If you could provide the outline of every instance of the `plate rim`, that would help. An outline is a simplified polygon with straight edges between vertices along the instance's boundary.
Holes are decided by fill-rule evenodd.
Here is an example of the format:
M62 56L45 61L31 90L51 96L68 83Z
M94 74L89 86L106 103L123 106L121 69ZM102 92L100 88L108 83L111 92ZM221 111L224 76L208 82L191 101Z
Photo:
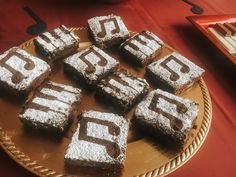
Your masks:
M212 106L209 92L203 78L201 78L198 83L199 83L202 93L203 97L204 111L202 123L200 128L196 136L188 147L182 152L177 156L165 164L157 168L150 171L145 172L134 176L139 177L150 176L148 177L164 176L172 172L187 162L200 148L206 138L208 133L210 129L212 118ZM0 129L0 144L3 150L17 163L32 173L39 176L49 176L56 177L69 176L64 174L59 173L40 164L35 160L30 159L30 157L23 152L17 147L15 145L10 136L4 130L1 126ZM31 39L18 46L23 48L28 46L32 44L32 39ZM79 30L85 30L85 27L73 27L69 29L72 31Z

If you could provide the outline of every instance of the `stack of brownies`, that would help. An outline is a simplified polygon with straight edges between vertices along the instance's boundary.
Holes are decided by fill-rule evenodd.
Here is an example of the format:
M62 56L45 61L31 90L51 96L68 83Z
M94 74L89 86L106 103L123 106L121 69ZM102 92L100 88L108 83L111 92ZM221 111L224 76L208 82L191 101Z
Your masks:
M78 114L78 107L82 97L82 90L68 85L54 82L48 79L55 63L63 58L64 66L64 71L78 86L82 83L92 90L96 90L96 98L108 105L112 105L120 114L87 110L80 112L78 118L78 126L65 153L65 164L88 166L94 166L107 169L119 169L123 167L126 155L127 139L129 128L129 121L125 117L127 112L136 105L132 123L137 127L149 132L150 136L160 135L172 141L174 145L184 145L197 118L198 112L198 104L193 101L179 97L178 95L191 87L203 75L205 71L180 54L175 52L161 58L157 59L165 46L164 42L150 31L143 31L135 35L131 36L120 16L112 15L95 17L88 20L88 30L94 45L84 50L78 50L80 38L62 25L48 32L43 33L34 39L34 44L38 53L43 59L36 57L17 47L11 48L0 56L0 85L1 89L10 93L28 98L19 117L24 126L45 131L52 131L60 135L66 131ZM151 90L149 85L145 79L136 77L120 66L119 61L105 52L104 49L118 50L123 59L136 67L146 68L146 76L152 84L158 86L157 90ZM31 91L33 96L27 97Z

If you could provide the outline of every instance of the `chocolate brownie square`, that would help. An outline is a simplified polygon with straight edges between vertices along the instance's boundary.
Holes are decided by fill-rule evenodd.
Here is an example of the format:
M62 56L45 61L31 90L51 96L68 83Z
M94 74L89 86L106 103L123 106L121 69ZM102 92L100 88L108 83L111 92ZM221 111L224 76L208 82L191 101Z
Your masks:
M0 88L16 95L25 95L31 90L35 88L41 84L49 75L51 71L50 66L44 61L38 58L33 56L24 50L21 49L17 47L13 47L1 55L0 56Z
M190 61L179 53L174 52L164 57L159 60L148 65L147 70L147 75L149 75L153 81L157 83L159 87L172 93L179 94L189 88L196 82L200 79L204 72L204 70Z
M96 86L99 81L106 76L113 72L118 68L119 64L120 63L100 49L95 46L92 46L89 48L81 51L65 59L64 64L65 72L72 76L76 81L78 77L79 78L82 79L85 83L91 87L92 87Z
M48 32L45 32L41 34L34 39L34 43L38 52L44 56L49 63L50 63L57 59L65 56L71 53L76 51L76 50L79 46L79 37L71 32L63 25L60 26Z
M128 39L122 44L121 45L120 50L121 54L125 57L125 59L129 60L133 63L139 66L144 66L149 63L152 62L155 57L160 53L162 48L164 44L162 40L161 40L154 34L148 31L143 31Z
M61 84L49 81L36 91L32 98L25 104L23 109L19 116L19 117L23 124L29 127L36 129L41 129L46 130L52 132L60 133L64 132L67 127L74 117L77 112L77 107L79 102L81 98L81 90L68 85Z
M94 17L88 20L88 25L89 31L93 39L98 47L103 48L107 48L119 44L129 37L129 32L123 21L120 16L118 16L111 14L112 15L104 16Z
M97 91L96 93L98 97L103 98L100 100L102 100L110 104L110 103L114 105L118 110L119 111L125 112L131 108L134 104L140 100L147 94L149 87L149 86L145 79L139 78L132 75L126 71L124 70L120 70L111 75L104 79L98 84Z
M127 138L128 134L129 125L127 121L121 116L111 113L100 112L94 111L89 111L85 112L82 112L78 125L78 127L74 134L66 152L65 156L65 160L67 164L86 166L97 167L105 169L114 170L118 169L123 168L126 155Z
M167 92L158 89L150 92L147 96L143 101L139 103L135 111L134 121L137 126L152 134L153 136L157 135L161 135L172 141L179 145L183 145L188 138L189 134L195 123L198 113L198 104L194 102L187 99L182 98Z

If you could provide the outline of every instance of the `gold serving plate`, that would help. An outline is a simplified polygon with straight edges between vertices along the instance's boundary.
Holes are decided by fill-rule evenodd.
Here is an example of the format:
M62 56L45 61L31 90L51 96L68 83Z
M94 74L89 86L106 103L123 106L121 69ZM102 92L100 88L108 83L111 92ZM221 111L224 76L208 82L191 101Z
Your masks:
M33 173L40 176L50 176L54 177L65 176L105 176L107 175L114 176L103 170L93 168L77 167L69 167L65 165L64 159L64 155L73 133L77 126L77 120L74 120L72 124L66 133L60 137L31 130L25 129L18 118L20 112L25 100L21 100L14 97L0 93L0 143L2 147L8 155L22 166ZM199 114L196 123L197 125L183 149L177 151L158 142L158 139L151 139L140 134L131 126L128 139L127 156L125 163L125 167L120 176L148 176L150 177L166 175L180 167L192 157L202 145L210 128L212 114L212 110L210 98L207 87L202 79L192 87L180 96L196 101L199 105ZM82 87L82 101L78 109L79 111L84 110L97 110L109 112L113 112L112 108L102 104L94 97L95 91L88 91ZM64 74L62 61L58 61L54 67L50 79L56 82L68 84L75 86L77 85ZM117 51L107 51L114 57L120 61L120 67L126 69L133 74L140 77L144 77L145 68L136 68L129 64L124 62L125 58L121 59ZM71 30L81 38L81 41L79 50L89 47L91 43L88 37L86 28L71 28ZM32 39L19 46L23 49L36 56L35 48ZM157 59L170 53L175 50L166 45ZM126 116L127 119L131 119L134 111L133 108Z

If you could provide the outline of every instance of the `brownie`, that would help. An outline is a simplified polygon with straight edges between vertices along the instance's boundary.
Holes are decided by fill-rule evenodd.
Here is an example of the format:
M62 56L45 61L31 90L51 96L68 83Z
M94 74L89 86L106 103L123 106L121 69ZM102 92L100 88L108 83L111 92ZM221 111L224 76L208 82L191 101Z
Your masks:
M68 164L86 166L94 167L98 167L103 169L107 169L114 170L124 167L124 163L126 156L127 137L128 135L129 123L121 116L111 113L100 112L94 111L83 112L80 116L80 120L78 124L78 127L73 135L72 139L69 145L65 155L65 162Z
M161 40L154 34L148 31L143 31L128 39L122 44L121 43L120 51L126 60L131 60L129 61L139 66L144 66L149 63L152 62L155 57L160 53L162 48L164 44L162 40Z
M23 124L34 129L40 129L52 132L59 133L64 132L67 127L74 117L77 112L77 107L79 102L81 98L81 90L68 85L61 84L50 81L48 81L36 91L32 97L24 106L22 111L19 116L19 117Z
M38 58L33 56L24 50L21 49L17 47L13 47L1 55L0 56L0 88L9 92L10 93L17 95L24 95L24 96L31 90L35 88L41 84L49 75L51 71L50 66L44 61Z
M161 136L165 137L165 139L169 140L177 145L182 145L188 140L189 134L195 123L198 113L198 104L194 102L187 99L182 98L167 92L158 89L150 92L144 100L137 106L135 111L134 122L136 126L140 127L154 136Z
M137 102L143 98L147 93L149 88L149 86L145 79L139 78L132 75L125 70L120 70L109 76L101 81L98 85L96 95L101 98L101 100L113 105L118 111L126 112L128 110Z
M118 16L111 14L112 15L95 17L89 19L88 22L88 27L90 34L92 37L94 41L99 48L104 48L113 47L111 46L117 45L121 43L126 39L129 37L129 32L123 21L120 16Z
M147 75L150 76L151 80L162 89L168 91L172 93L179 94L191 87L194 83L198 81L205 71L201 68L190 61L179 53L174 52L164 57L148 65L147 70Z
M47 62L50 63L57 59L65 56L71 53L76 51L76 50L79 46L79 37L71 32L63 25L60 26L48 32L45 32L41 34L34 39L34 43L36 47L36 50L44 57L45 57Z
M69 75L74 77L72 78L76 80L79 78L82 79L85 83L91 87L92 87L96 86L99 81L106 76L113 72L118 68L119 64L120 63L100 49L95 46L92 46L89 48L81 51L65 59L64 64L65 72L69 74Z

